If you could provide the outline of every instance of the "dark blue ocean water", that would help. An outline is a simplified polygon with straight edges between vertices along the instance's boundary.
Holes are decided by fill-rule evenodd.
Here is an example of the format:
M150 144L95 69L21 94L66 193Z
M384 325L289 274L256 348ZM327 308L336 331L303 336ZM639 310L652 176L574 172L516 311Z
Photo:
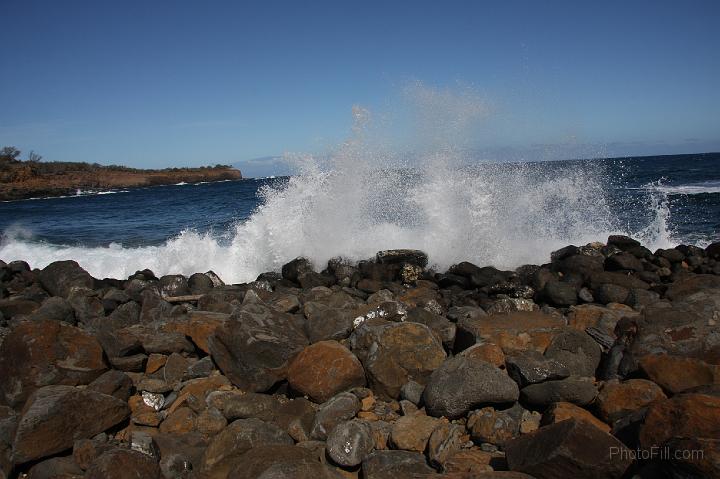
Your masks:
M207 248L217 248L219 243L234 243L233 255L240 248L253 248L253 255L274 255L273 245L249 245L240 240L236 226L248 220L261 202L258 192L265 185L278 185L288 179L251 179L214 183L163 186L133 189L101 194L88 194L70 197L28 200L0 203L0 259L8 261L21 254L36 267L65 255L83 262L102 262L103 250L118 263L123 258L148 257L154 254L148 247L168 248L168 244L183 231L192 231L200 235L207 233L218 241ZM569 171L588 170L594 181L602 187L604 199L610 207L608 222L617 229L632 233L657 223L674 243L704 244L720 240L720 153L707 154L581 161L546 162L522 169L518 174L552 177ZM172 257L156 268L172 270L176 256L205 254L202 246L173 243ZM266 232L258 234L259 240L272 233L272 221L287 222L288 218L265 219ZM100 274L117 270L117 264L99 267ZM499 165L501 170L511 170L518 165ZM351 201L338 196L337 202ZM197 262L192 265L200 268L202 263Z

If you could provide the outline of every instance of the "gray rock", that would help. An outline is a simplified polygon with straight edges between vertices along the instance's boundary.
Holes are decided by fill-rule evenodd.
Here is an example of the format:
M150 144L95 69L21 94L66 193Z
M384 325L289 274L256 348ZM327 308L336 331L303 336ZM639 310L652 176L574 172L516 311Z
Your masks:
M81 268L77 262L68 260L69 261L57 261L50 264L40 271L39 278L42 285L52 296L60 296L66 299L74 288L83 288L92 289L94 285L94 279L85 270Z
M601 347L587 333L571 328L565 328L562 333L555 335L545 352L545 356L550 359L554 359L558 362L565 365L569 370L570 374L580 376L593 377L601 359Z
M432 374L423 394L423 398L428 414L433 416L460 417L476 406L484 404L508 403L516 401L519 396L518 385L504 372L491 364L476 358L458 356L447 360L437 369Z
M304 303L303 310L304 314L307 319L306 327L309 339L311 343L326 340L340 340L348 338L353 329L353 320L352 313L349 311L329 306L320 302L312 301Z
M625 303L629 294L629 290L625 287L609 283L605 283L598 286L594 291L594 297L600 304L619 303Z
M349 392L344 392L335 396L321 405L315 416L311 431L311 437L321 440L325 440L335 427L341 423L352 419L359 412L361 407L360 400L353 394Z
M385 450L381 451L375 451L368 455L362 463L362 477L365 479L396 479L404 477L422 477L430 475L434 475L436 471L428 466L424 455L408 451L394 450Z
M32 314L31 319L36 320L42 320L47 319L57 321L63 321L67 323L75 325L77 322L73 308L67 300L61 297L51 297L46 299L36 311Z
M545 285L542 291L543 296L547 301L556 306L565 307L577 304L577 290L572 284L559 281L548 281Z
M584 406L591 403L598 396L598 391L591 378L571 377L564 379L544 382L527 386L520 391L521 400L525 403L538 407L545 407L555 402L569 402L577 405Z
M374 448L374 442L371 429L367 423L359 420L352 420L340 424L332 430L327 439L327 452L331 459L337 464L344 467L353 467L360 464Z
M422 400L423 392L425 388L424 386L414 381L408 381L401 389L401 398L409 401L417 406L419 406Z
M627 252L623 252L607 257L604 264L606 270L611 271L625 270L632 271L641 271L644 269L641 261L632 254Z
M521 388L531 384L539 383L548 380L564 379L572 374L566 365L552 358L543 356L542 354L534 350L528 350L515 353L511 356L506 356L505 360L508 374Z

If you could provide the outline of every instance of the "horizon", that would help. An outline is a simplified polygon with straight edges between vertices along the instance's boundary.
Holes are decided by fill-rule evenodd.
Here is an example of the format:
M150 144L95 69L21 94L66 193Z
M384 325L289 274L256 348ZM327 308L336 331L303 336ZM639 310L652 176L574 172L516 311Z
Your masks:
M713 23L720 15L720 5L711 1L681 5L671 2L608 3L601 5L578 5L569 1L540 6L529 2L438 5L424 2L405 7L370 4L343 8L334 4L253 6L247 7L224 3L202 10L189 2L107 5L84 1L68 5L10 0L0 6L7 25L0 34L0 51L15 73L0 80L0 97L6 110L0 122L0 145L35 151L47 161L79 161L144 168L196 167L206 164L253 164L294 152L325 156L353 134L353 116L358 105L373 113L373 127L384 135L379 141L395 151L424 147L428 131L441 130L443 142L482 153L494 161L534 161L685 154L689 151L720 151L720 97L714 84L720 73L720 60L714 51L720 40ZM455 119L470 120L457 129Z

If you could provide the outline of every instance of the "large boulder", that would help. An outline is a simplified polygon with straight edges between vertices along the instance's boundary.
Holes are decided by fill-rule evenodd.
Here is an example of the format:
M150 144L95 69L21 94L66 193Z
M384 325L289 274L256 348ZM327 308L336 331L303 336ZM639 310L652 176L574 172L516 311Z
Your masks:
M564 318L535 311L520 311L504 314L494 314L486 316L476 315L462 317L458 320L455 344L455 351L461 351L479 342L496 344L507 354L520 350L534 349L540 352L544 351L554 336L565 324Z
M21 406L30 394L39 387L56 384L73 385L88 384L99 376L107 369L103 357L103 350L95 337L80 329L62 322L50 320L22 322L7 336L0 346L0 399L7 404L16 407Z
M570 374L580 376L593 377L601 359L601 349L597 342L584 332L571 328L567 328L555 336L545 352L547 358L553 359L566 366L569 370Z
M368 455L362 463L362 477L365 479L396 479L402 477L423 477L430 476L435 474L435 470L428 466L424 455L416 452L393 450L385 450L381 451L375 451Z
M309 448L289 445L262 445L253 448L231 462L227 476L221 476L230 479L343 479L341 475L328 465L321 463L316 453Z
M351 420L338 425L329 435L327 439L327 452L331 459L337 464L344 467L354 467L360 464L374 448L375 445L371 428L368 423L357 420Z
M545 407L556 402L568 402L583 406L589 404L597 397L598 391L593 381L589 378L571 376L561 380L546 381L541 383L529 385L521 390L522 402L538 407Z
M288 381L294 389L308 396L313 400L319 403L323 403L339 392L365 385L365 373L360 362L354 354L344 346L335 341L322 341L310 345L300 352L290 364L288 372Z
M631 464L631 451L613 436L594 427L591 423L574 419L570 419L539 429L533 433L516 438L505 445L506 457L510 470L524 472L538 479L573 479L580 477L591 479L620 479Z
M127 403L112 396L71 386L58 385L43 387L34 392L25 405L16 431L13 450L13 463L20 464L52 455L71 448L76 440L90 438L104 431L126 419L131 414Z
M124 479L129 478L158 479L162 477L160 467L155 459L146 454L133 450L128 449L114 448L102 454L92 462L85 474L85 479Z
M263 392L287 377L287 368L290 360L309 343L304 332L291 315L278 312L260 304L248 304L237 310L232 314L229 320L216 329L215 333L208 339L208 346L214 361L225 375L237 386L244 390Z
M57 261L50 264L40 271L39 278L42 285L51 295L66 298L74 288L83 288L92 289L94 285L94 279L83 269L74 261L68 260L66 261Z
M446 354L440 342L427 326L417 323L399 323L383 322L379 324L366 321L353 332L350 339L352 350L363 363L371 387L375 393L384 398L398 398L403 385L411 379L424 385L430 375L446 358Z
M463 415L478 405L511 403L517 400L519 396L518 385L503 371L489 363L472 357L457 356L446 361L431 375L423 394L423 398L428 414L435 416L445 416L451 418L455 418Z

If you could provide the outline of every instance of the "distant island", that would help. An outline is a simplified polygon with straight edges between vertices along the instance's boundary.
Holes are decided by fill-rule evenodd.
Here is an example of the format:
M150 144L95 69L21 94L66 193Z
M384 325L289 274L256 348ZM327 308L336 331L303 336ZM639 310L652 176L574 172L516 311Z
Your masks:
M16 200L43 197L74 195L79 191L86 192L96 192L124 188L165 185L183 183L211 182L243 179L240 170L228 165L205 166L193 168L139 169L115 165L104 166L96 163L76 162L44 162L40 156L32 152L28 156L28 160L19 160L20 151L13 147L0 148L0 201Z

